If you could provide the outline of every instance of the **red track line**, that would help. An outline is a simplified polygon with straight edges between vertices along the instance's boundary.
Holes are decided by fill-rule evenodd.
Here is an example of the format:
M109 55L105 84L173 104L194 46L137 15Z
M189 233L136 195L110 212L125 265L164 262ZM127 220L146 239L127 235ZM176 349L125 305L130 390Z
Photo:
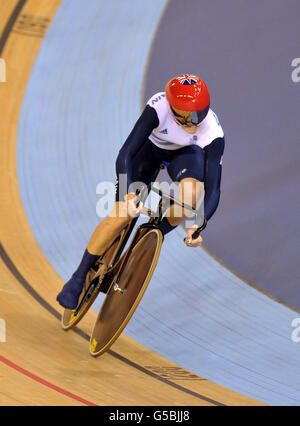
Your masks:
M47 381L33 374L12 362L0 355L0 362L1 362L21 373L26 376L47 387L55 391L64 395L81 403L88 406L97 406L97 404L95 404L73 394L55 385L54 385Z

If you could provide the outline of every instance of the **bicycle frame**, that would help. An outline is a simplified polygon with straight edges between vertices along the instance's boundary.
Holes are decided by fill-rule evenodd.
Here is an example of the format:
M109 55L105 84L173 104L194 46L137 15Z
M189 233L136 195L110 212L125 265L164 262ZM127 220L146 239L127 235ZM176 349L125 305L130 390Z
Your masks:
M82 298L76 309L72 314L74 321L70 323L68 315L63 321L63 329L69 329L71 324L76 324L83 316L79 316L77 322L75 322L76 317L80 314L81 310L85 305L89 310L89 300L93 301L93 295L100 291L107 293L113 284L116 288L116 291L121 291L119 284L129 259L133 252L134 247L140 242L138 241L155 229L161 234L159 237L161 245L163 239L163 235L160 229L160 224L167 210L171 205L175 204L191 212L201 216L203 220L202 225L194 232L192 237L195 239L206 226L206 220L202 216L202 212L198 211L156 188L152 183L145 185L136 192L137 196L137 206L139 202L145 202L151 190L159 195L160 197L156 211L142 207L140 213L149 217L149 221L138 226L126 252L125 247L134 228L138 219L138 216L132 219L124 228L119 235L115 237L110 246L97 262L98 268L92 267L95 273L89 282ZM160 170L164 168L162 164L157 171L153 180L155 182ZM86 311L82 311L84 316ZM104 258L107 254L107 259Z
M136 231L128 249L122 260L122 264L117 274L120 275L124 266L125 265L130 254L130 248L134 246L141 235L141 231L145 229L151 229L155 228L160 229L159 225L166 211L171 205L175 204L185 209L202 217L202 213L198 210L194 209L190 206L183 203L171 196L162 192L160 189L155 188L152 183L141 188L137 193L138 199L137 206L140 201L144 202L148 196L151 190L156 193L161 197L156 211L155 212L150 209L142 208L141 213L142 214L149 216L149 221L139 226ZM107 270L108 277L115 267L122 254L138 218L137 217L132 220L120 241L118 248ZM193 239L197 238L206 226L207 222L204 216L203 219L203 224L193 233L192 237ZM165 166L162 164L155 174L154 181L155 181L159 173ZM118 284L118 278L115 283Z

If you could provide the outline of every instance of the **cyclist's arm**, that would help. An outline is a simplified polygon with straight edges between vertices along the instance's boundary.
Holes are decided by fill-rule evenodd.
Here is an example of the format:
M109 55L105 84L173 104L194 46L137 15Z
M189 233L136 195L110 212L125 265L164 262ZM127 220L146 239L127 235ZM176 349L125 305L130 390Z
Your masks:
M208 221L215 212L218 206L220 197L221 174L222 170L222 157L224 152L225 142L224 138L217 138L204 148L205 154L205 189L204 210L205 216Z
M132 159L133 157L143 145L143 144L147 142L150 135L154 128L158 127L159 123L158 115L154 108L147 105L144 110L124 144L120 150L116 162L116 171L117 175L122 174L127 174L127 190L132 181Z

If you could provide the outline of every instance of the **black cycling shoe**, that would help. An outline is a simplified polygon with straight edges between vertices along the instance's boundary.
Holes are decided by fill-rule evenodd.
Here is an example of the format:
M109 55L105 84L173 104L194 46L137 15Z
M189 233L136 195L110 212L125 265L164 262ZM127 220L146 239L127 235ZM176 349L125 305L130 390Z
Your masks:
M77 307L79 299L85 280L79 279L73 276L72 277L67 283L66 283L61 291L57 296L56 300L58 301L60 305L67 309L69 309L73 310Z

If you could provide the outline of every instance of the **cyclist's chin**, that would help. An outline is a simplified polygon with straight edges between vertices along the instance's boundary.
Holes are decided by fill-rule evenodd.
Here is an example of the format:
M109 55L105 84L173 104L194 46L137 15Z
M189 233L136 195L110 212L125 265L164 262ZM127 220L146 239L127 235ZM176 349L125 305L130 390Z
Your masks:
M195 134L197 131L197 127L196 125L194 126L184 126L186 127L182 126L182 127L187 133L191 134Z

